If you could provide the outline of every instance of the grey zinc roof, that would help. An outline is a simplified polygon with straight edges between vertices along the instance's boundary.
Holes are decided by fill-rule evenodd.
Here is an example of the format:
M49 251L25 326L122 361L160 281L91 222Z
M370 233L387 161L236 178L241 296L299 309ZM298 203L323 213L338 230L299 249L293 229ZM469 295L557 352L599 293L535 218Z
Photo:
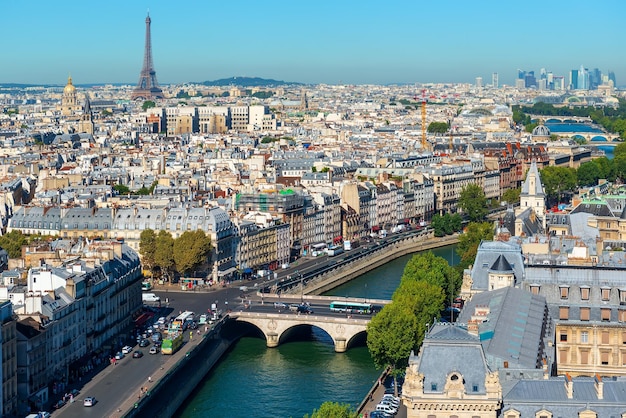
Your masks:
M519 380L503 397L503 412L514 409L520 412L522 417L535 416L536 412L545 409L551 412L554 418L560 418L577 417L579 412L586 410L591 410L595 412L598 418L619 418L626 412L626 381L622 379L603 379L603 399L598 399L593 378L573 378L573 397L569 400L565 388L565 377L552 377L546 380Z
M490 241L482 241L479 246L474 264L471 269L472 285L472 289L479 290L488 290L488 278L489 270L500 255L504 256L511 267L514 273L516 283L520 281L524 273L524 268L521 248L518 244L510 242Z
M443 392L447 377L452 372L459 372L463 377L466 393L485 393L485 376L489 371L483 354L483 350L478 340L474 338L463 339L455 332L452 339L426 337L417 360L418 366L418 371L424 375L424 393L436 393ZM454 324L446 324L441 326L456 329L467 334L463 329ZM474 392L474 385L478 390ZM440 330L439 332L448 332Z
M542 350L543 328L547 310L545 298L517 288L507 287L496 290L485 292L476 295L467 303L459 316L458 322L467 323L471 318L477 306L489 306L489 312L486 321L479 324L479 336L492 369L498 369L502 367L504 361L508 361L509 367L532 369L539 367L543 352Z

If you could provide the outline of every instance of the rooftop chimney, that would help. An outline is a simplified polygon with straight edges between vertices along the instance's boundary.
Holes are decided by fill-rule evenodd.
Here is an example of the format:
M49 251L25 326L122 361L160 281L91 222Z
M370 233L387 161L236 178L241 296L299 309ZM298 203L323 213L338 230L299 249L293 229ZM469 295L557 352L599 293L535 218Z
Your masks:
M600 375L596 373L595 378L595 383L594 385L598 399L601 400L603 399L603 383L602 379Z
M566 373L565 378L565 384L566 394L568 399L573 399L573 382L571 377L569 373Z

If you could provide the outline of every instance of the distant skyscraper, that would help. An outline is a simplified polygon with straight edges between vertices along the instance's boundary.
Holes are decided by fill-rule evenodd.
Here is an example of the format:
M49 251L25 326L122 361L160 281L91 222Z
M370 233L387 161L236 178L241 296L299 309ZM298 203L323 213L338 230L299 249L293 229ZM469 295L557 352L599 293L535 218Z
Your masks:
M579 68L578 75L577 88L580 90L588 90L589 88L589 74L587 69L582 65L581 64L580 70Z
M493 88L497 88L499 87L499 83L498 74L499 73L495 72L493 73L492 74L492 86Z
M614 86L617 86L615 75L615 73L613 71L609 70L608 75L609 80L612 81Z
M153 99L164 98L163 92L159 86L156 77L156 73L153 65L151 43L151 34L150 30L151 20L148 14L145 21L146 25L144 58L143 67L140 74L139 83L133 91L131 95L131 100L140 99L148 100L149 99Z
M482 83L483 83L482 77L476 77L475 81L476 85L477 88L481 88L482 87Z
M578 70L571 70L570 75L570 83L569 87L571 90L575 90L578 89Z

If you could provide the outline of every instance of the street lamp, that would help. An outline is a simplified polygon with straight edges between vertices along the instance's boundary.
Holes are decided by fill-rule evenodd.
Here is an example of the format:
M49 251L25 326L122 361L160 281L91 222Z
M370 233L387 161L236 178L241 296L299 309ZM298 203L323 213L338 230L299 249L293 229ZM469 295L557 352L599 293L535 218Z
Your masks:
M365 303L367 303L367 284L366 282L364 286L365 288Z
M301 303L303 303L303 293L304 289L303 280L303 276L304 275L300 274L300 279L301 295Z

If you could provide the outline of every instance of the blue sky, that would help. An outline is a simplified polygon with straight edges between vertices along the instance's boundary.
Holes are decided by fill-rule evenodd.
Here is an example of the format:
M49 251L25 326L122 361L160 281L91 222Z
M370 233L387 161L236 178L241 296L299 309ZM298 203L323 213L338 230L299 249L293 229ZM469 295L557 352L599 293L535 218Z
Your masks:
M76 83L136 83L142 66L146 13L150 10L154 64L159 84L212 80L234 76L251 76L309 83L330 83L371 84L429 82L473 82L478 75L489 84L492 72L499 72L500 84L513 84L518 69L539 71L542 67L569 80L568 71L582 66L615 72L619 86L626 84L625 31L621 28L626 9L626 2L619 0L580 1L438 0L374 1L322 0L308 1L286 0L188 0L183 2L122 0L91 1L79 0L0 0L0 33L3 41L0 50L0 82L64 84L69 73Z

